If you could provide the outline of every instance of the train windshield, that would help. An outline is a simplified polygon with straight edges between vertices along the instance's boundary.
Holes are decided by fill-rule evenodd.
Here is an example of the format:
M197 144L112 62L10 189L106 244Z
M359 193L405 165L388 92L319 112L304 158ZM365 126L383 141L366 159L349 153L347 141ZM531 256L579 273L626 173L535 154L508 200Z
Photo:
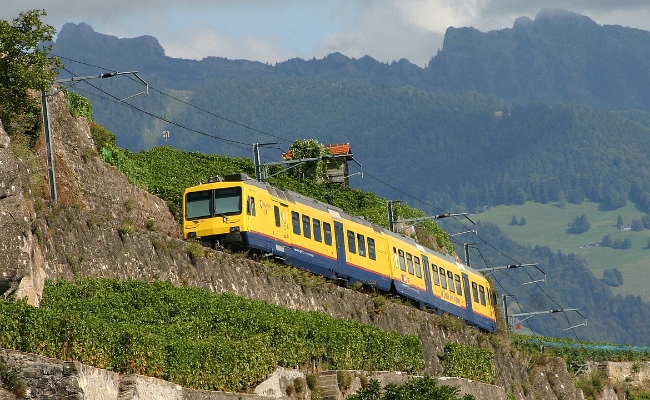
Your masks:
M229 188L191 192L186 195L186 219L207 218L215 216L237 215L242 213L242 191L241 187L233 187Z

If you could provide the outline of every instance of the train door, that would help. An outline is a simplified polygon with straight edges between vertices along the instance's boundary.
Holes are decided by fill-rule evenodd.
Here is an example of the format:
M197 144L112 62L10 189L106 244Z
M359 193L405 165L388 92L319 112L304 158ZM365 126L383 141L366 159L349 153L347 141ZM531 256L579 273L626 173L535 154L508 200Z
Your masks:
M274 236L276 240L274 253L283 257L284 257L285 250L284 246L290 244L289 233L288 210L288 206L282 203L273 201L274 221L275 225L274 230Z
M467 321L471 321L474 319L473 314L471 295L471 288L469 282L468 275L464 273L463 272L462 277L463 283L465 296L466 308L467 317L466 318Z
M427 256L421 255L423 265L425 281L426 291L426 303L431 307L432 307L434 295L433 297L433 290L430 272L430 265Z
M346 256L344 234L343 226L341 222L334 221L335 233L335 240L336 244L337 254L338 267L337 272L347 277Z

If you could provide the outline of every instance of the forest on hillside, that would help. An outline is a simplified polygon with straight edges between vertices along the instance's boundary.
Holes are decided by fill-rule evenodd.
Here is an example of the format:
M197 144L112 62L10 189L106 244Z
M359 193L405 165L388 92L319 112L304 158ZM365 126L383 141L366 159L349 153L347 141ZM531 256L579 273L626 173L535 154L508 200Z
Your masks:
M505 105L497 100L472 92L456 95L429 92L408 86L372 86L367 84L301 80L267 81L211 80L193 92L190 101L197 109L167 96L157 95L135 100L138 106L173 120L176 126L159 121L118 104L94 99L96 119L118 134L118 145L136 151L164 143L180 149L235 156L252 157L252 143L279 142L261 154L266 162L280 160L278 147L286 150L293 140L315 138L323 144L349 142L356 160L369 175L363 179L353 179L353 185L388 197L400 197L384 183L395 186L424 202L414 205L426 209L429 203L441 208L473 212L498 204L521 204L529 200L544 203L564 200L577 204L587 199L597 202L605 209L617 209L632 200L642 211L650 211L650 113L643 111L604 111L576 103L548 105L542 103ZM107 90L126 96L133 88L112 81ZM168 141L162 138L163 129L172 132Z

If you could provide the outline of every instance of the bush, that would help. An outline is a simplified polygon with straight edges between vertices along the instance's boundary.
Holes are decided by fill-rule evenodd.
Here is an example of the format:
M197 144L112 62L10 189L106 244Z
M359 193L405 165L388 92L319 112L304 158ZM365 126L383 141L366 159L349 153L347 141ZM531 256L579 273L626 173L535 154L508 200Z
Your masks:
M587 218L586 213L576 217L573 222L569 223L568 226L567 232L573 234L580 234L588 231L591 225Z

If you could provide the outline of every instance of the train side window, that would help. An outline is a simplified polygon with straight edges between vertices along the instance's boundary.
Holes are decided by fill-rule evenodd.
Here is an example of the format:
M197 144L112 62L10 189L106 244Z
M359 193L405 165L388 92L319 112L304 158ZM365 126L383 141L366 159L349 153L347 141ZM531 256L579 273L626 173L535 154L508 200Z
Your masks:
M451 271L447 271L448 284L449 290L453 293L455 292L454 287L453 274Z
M373 238L369 238L367 239L368 243L368 254L370 259L375 260L376 260L376 255L375 242Z
M299 213L298 213L294 211L291 212L292 216L293 233L299 235L301 234L300 218Z
M357 233L358 253L359 255L364 257L366 256L366 252L365 239L364 235L358 234Z
M476 283L474 282L472 282L472 290L474 302L479 303L478 287Z
M307 215L302 215L303 231L303 235L307 238L311 238L311 224L310 217L306 216Z
M441 267L440 270L440 282L443 289L447 289L447 282L444 268Z
M456 292L458 295L462 295L461 281L459 275L456 274L454 275L456 287Z
M420 259L416 256L415 258L414 256L415 270L416 275L418 278L422 278L422 271L420 261Z
M274 210L275 222L276 227L280 227L281 225L280 211L278 205L274 206Z
M332 235L331 226L329 223L325 222L323 223L324 239L326 245L332 245Z
M394 246L393 248L393 256L395 268L399 268L399 263L398 259L397 250Z
M439 286L440 284L440 282L438 272L438 268L435 264L431 264L432 268L433 280L434 284Z
M408 268L408 273L412 275L414 275L414 271L412 255L410 253L406 253L407 264Z
M248 196L247 199L247 214L252 216L256 216L255 201L254 197Z
M313 230L314 240L319 241L317 242L322 242L321 227L321 221L315 218L313 220Z
M485 290L483 286L481 285L479 285L480 300L481 304L485 306L486 304Z
M348 243L348 249L350 253L356 253L356 248L355 233L349 230L347 231Z
M403 271L406 271L406 264L405 260L404 251L400 250L398 250L399 258L400 269Z

